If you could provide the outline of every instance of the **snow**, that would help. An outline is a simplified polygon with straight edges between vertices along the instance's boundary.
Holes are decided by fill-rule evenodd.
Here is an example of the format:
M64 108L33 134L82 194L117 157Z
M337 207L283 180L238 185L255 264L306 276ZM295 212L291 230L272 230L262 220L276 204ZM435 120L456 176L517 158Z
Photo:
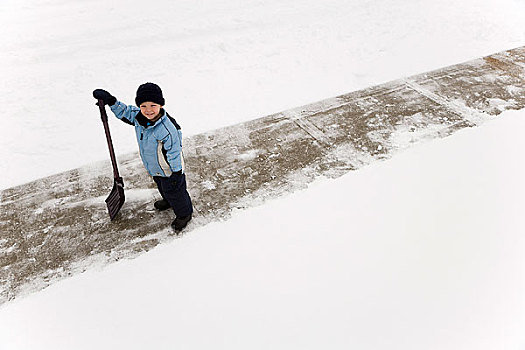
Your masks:
M307 189L268 202L262 206L236 212L230 220L207 225L135 259L122 261L59 282L40 292L8 304L0 310L0 349L164 349L171 348L194 349L348 349L521 349L525 344L525 256L525 225L522 214L525 209L525 165L523 161L525 114L524 110L509 112L476 128L463 130L450 137L418 145L389 160L350 173L336 180L318 180Z
M350 349L522 349L525 345L525 263L524 252L525 166L523 162L525 111L507 112L477 128L463 130L448 138L415 146L387 161L377 163L334 180L318 180L303 191L267 201L265 205L235 212L230 220L210 224L136 258L96 268L57 283L40 292L9 302L0 309L0 350L41 349ZM524 45L525 5L522 0L358 1L258 1L254 0L160 1L131 1L3 0L0 4L0 18L9 35L0 35L4 132L0 139L1 189L68 169L108 159L105 138L91 91L99 86L132 104L137 85L154 80L164 89L168 111L177 117L186 136L244 121L365 87ZM111 121L111 130L118 155L136 150L133 132L124 124ZM150 192L130 193L132 200L149 200ZM0 252L15 249L0 242Z
M179 1L157 0L148 2L152 10L147 12L143 1L1 0L0 19L9 34L0 36L0 65L2 69L3 124L9 130L0 137L0 157L3 161L0 188L5 188L108 158L102 125L91 94L94 88L104 88L126 102L133 103L138 84L153 80L163 88L169 112L177 118L187 136L267 115L387 81L457 63L523 45L525 36L522 26L525 15L524 0L430 1L413 0L399 1L386 0L360 1L337 0L319 1L233 0ZM134 136L127 125L112 120L111 127L117 155L137 151Z

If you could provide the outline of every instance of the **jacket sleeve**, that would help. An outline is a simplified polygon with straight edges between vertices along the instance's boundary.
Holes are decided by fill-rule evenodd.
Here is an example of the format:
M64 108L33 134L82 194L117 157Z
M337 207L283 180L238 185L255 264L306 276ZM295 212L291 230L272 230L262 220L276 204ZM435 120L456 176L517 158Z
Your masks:
M111 106L110 107L111 111L114 113L117 118L131 125L134 125L136 115L137 115L140 110L138 107L131 105L127 105L119 101L116 102L116 103Z
M182 147L182 133L178 130L174 130L174 132L171 132L171 137L169 138L169 142L164 142L164 148L166 151L167 160L171 167L173 171L183 170Z

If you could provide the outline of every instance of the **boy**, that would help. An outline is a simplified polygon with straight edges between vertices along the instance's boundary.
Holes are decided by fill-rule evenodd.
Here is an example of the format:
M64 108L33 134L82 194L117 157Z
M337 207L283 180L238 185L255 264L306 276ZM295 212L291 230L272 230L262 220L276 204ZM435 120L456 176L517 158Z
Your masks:
M125 104L119 101L107 91L100 89L93 90L93 95L96 99L101 100L111 108L116 117L124 122L135 126L136 135L143 164L156 183L163 200L154 202L154 207L160 211L172 208L175 213L176 217L171 226L177 232L181 231L191 219L193 210L190 196L186 188L186 182L183 170L182 147L182 135L180 126L163 108L165 102L162 91L158 85L149 82L139 86L135 100L137 107Z

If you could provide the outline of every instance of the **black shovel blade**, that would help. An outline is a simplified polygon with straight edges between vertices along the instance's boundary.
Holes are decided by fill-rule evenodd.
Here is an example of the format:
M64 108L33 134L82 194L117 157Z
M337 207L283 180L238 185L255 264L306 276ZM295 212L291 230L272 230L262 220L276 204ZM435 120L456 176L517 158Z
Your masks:
M124 189L123 190L124 184L122 178L114 179L114 184L113 188L111 192L105 201L107 205L109 215L111 220L115 218L123 205L125 200Z

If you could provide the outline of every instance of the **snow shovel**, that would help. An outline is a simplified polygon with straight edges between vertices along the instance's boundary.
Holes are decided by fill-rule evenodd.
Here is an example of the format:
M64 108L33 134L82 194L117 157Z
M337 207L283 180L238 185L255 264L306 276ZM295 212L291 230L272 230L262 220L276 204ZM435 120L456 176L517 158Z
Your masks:
M108 119L105 108L104 101L99 99L98 104L100 111L101 117L104 127L109 150L111 160L113 168L114 178L114 183L113 188L111 192L105 201L107 205L109 216L112 221L116 216L124 203L125 200L123 179L119 175L116 158L114 151L108 123Z

